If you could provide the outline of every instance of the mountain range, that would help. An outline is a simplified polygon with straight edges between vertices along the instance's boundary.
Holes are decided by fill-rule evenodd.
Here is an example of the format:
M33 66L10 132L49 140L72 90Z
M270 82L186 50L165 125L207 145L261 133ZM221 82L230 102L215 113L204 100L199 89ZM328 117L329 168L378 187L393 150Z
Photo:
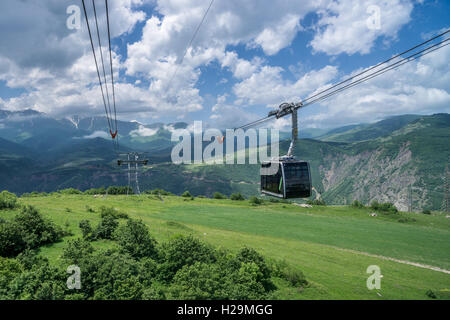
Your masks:
M329 130L315 129L301 129L295 155L310 162L314 189L314 197L321 197L329 204L347 204L356 199L364 203L373 201L392 202L401 210L407 210L411 202L413 210L433 209L440 210L445 192L445 170L450 158L450 114L435 114L431 115L401 115L373 123L347 126ZM111 140L106 132L107 123L105 117L85 117L73 116L69 118L56 119L33 110L26 110L18 112L0 110L0 190L8 190L19 194L32 191L47 192L72 187L84 190L89 188L113 185L126 185L128 181L126 168L117 166L116 161L118 156L113 152ZM160 188L179 194L187 190L196 195L211 196L214 192L231 193L240 192L248 196L259 194L259 165L219 165L215 164L179 165L172 164L170 155L175 142L170 141L173 129L187 128L188 124L181 122L168 124L158 123L147 125L134 121L118 121L121 152L144 151L150 165L139 169L140 190ZM289 145L289 133L281 133L280 152L286 152Z

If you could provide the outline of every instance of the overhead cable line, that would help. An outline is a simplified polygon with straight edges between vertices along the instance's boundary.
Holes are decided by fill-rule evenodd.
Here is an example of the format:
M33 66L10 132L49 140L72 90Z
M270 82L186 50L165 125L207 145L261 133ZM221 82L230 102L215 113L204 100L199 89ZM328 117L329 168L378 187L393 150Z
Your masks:
M106 14L107 20L108 40L109 45L110 65L111 79L112 87L113 101L114 115L115 129L114 134L112 131L110 132L113 138L116 137L117 148L119 147L119 143L117 134L118 132L117 120L116 103L115 98L114 77L113 69L112 56L111 41L110 28L109 9L108 4L108 0L105 0Z
M187 51L192 44L200 29L205 20L207 15L215 0L211 0L211 1L201 20L194 33L185 49L180 62L177 66L174 72L167 85L167 88L170 88L170 86L178 71L178 70L182 64L187 53Z
M103 88L102 82L101 78L98 64L92 37L89 21L84 0L82 0L83 7L87 25L90 41L93 54L95 62L98 78L102 95L103 102L107 119L109 129L111 129L111 125L109 117L105 98Z
M380 66L387 63L412 51L436 39L441 37L450 32L450 29L434 37L415 46L382 62L379 63L359 73L324 90L307 98L302 101L303 103L313 98L330 90L351 80Z
M107 100L108 104L109 113L109 117L111 120L111 114L112 114L111 110L111 106L109 96L107 81L106 76L105 68L104 64L103 51L101 43L100 35L99 31L98 22L97 16L95 3L94 0L92 0L92 2L95 20L98 42L100 53L102 67L104 79L104 84L105 84ZM112 131L111 129L110 127L110 131Z
M387 66L368 75L360 79L345 86L335 90L325 95L315 99L307 103L302 106L303 107L316 103L342 91L355 86L363 82L365 82L375 77L397 68L407 63L415 60L419 58L435 51L450 44L449 42L450 38L449 38L432 46L420 51L405 58L397 62Z
M448 45L449 38L428 47L424 49L387 66L381 69L375 71L353 82L330 92L329 91L342 85L364 74L377 68L422 46L436 39L441 37L450 32L450 30L448 30L403 52L374 66L367 69L334 85L311 96L303 100L295 109L298 109L321 101L335 94L369 80L386 72L395 69L404 64L412 61ZM277 116L273 114L237 128L235 129L242 129L257 125L273 119Z

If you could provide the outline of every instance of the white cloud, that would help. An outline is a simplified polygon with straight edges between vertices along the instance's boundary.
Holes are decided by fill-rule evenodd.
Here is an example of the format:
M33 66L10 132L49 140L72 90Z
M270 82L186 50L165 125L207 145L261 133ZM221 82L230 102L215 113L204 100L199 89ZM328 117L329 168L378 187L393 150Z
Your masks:
M146 128L145 126L141 125L136 130L132 130L130 133L130 135L134 137L138 136L143 137L149 137L154 135L157 133L158 129L156 129Z
M264 51L268 55L273 55L278 53L282 49L290 45L300 27L300 15L287 14L277 25L270 27L266 28L255 38L254 43L260 46Z
M316 113L303 118L306 123L312 123L320 127L326 127L342 125L351 123L372 122L390 116L404 114L426 114L442 112L450 112L450 66L448 62L450 58L450 45L437 51L405 65L394 71L390 71L380 76L341 93L321 103L321 106L313 105L307 108L317 108Z
M258 104L277 105L283 102L294 102L299 101L306 96L303 96L316 88L324 85L335 78L337 74L337 68L333 66L328 66L316 71L311 71L303 75L295 82L291 82L284 79L282 74L284 70L280 67L263 66L259 72L254 74L249 78L242 81L234 86L233 90L235 94L240 100L241 104Z
M89 135L88 135L81 137L84 139L88 139L101 138L108 139L110 137L107 132L101 131L96 131Z
M309 13L319 11L320 15L311 46L315 51L330 54L365 54L371 51L376 40L392 41L400 30L410 19L413 6L408 0L376 1L332 1L294 0L216 1L181 65L184 50L210 2L199 0L119 0L111 2L112 35L116 36L131 32L138 22L146 21L141 36L135 43L128 44L126 60L113 51L118 112L122 118L142 120L160 116L183 118L188 113L203 110L208 100L201 95L198 85L203 67L216 61L222 69L230 71L236 83L232 91L213 107L211 118L218 123L228 126L260 118L240 106L261 104L273 107L284 101L297 101L304 98L317 88L323 88L336 80L338 69L334 65L306 72L290 67L296 80L287 80L285 66L269 65L263 54L274 55L288 47L301 29L300 21ZM0 48L0 78L13 88L25 88L26 92L20 96L0 101L6 108L15 110L31 108L58 116L73 114L103 115L103 105L85 23L79 31L67 31L65 10L72 1L44 0L0 1L2 40L9 45ZM333 100L336 105L323 105L327 112L318 114L311 121L328 124L337 116L339 121L351 121L361 115L360 123L374 115L390 114L394 112L421 112L425 110L438 110L447 103L449 88L448 56L430 56L396 73L394 77L385 76L383 81L374 81ZM367 9L372 3L380 6L381 22L379 30L368 30L366 21L369 15ZM232 47L237 45L260 49L259 53L245 58L239 56ZM146 3L157 4L153 16L147 16L139 7ZM126 84L119 77L119 70L140 78ZM99 25L105 26L105 16L99 6ZM341 116L337 109L356 116Z
M351 0L347 1L333 1L319 10L320 16L317 33L310 44L315 51L320 52L324 52L330 55L336 55L342 53L346 53L351 55L356 53L365 54L370 52L377 38L382 37L386 39L395 39L400 28L410 21L410 17L413 7L412 1L408 0L392 0L388 1L368 0ZM379 11L379 27L372 23L372 19L376 19ZM372 11L373 7L376 11Z

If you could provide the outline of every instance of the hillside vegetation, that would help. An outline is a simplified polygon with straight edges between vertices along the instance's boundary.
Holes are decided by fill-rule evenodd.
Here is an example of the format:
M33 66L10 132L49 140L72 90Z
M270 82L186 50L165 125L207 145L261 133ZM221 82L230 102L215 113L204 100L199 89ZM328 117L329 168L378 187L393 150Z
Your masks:
M310 162L315 193L313 197L321 196L328 204L349 204L356 199L366 204L374 200L393 203L402 210L407 210L411 194L412 210L419 212L426 209L438 210L442 208L445 192L445 168L450 158L450 114L436 114L429 116L407 115L394 117L371 124L357 125L334 129L313 139L300 139L295 153L297 157ZM125 168L117 167L115 155L111 150L111 142L99 137L90 139L82 138L100 131L103 123L101 118L62 120L58 121L42 116L34 115L33 119L20 122L5 122L0 130L0 188L10 190L19 194L32 191L49 192L71 187L83 190L95 187L127 184L127 175ZM155 134L147 137L135 134L140 125L134 122L119 122L122 129L121 145L124 152L134 150L148 151L149 166L141 169L139 182L142 190L162 187L178 195L188 189L195 195L211 196L216 191L229 195L235 192L240 192L248 196L259 194L259 165L174 165L169 161L173 144L170 140L171 133L168 126L157 124L145 126ZM290 141L283 141L280 145L281 153L286 152ZM172 128L184 128L187 124L177 123Z
M254 287L259 298L290 299L429 299L432 292L436 297L447 299L450 286L450 257L450 220L438 212L430 215L400 212L377 211L376 216L369 215L374 209L345 206L316 206L305 208L286 202L215 199L155 195L129 196L55 195L19 198L18 205L32 205L44 217L68 233L61 240L38 247L39 256L49 259L49 267L64 273L67 265L75 262L72 248L76 239L84 237L96 266L110 263L108 257L127 268L132 280L125 282L123 273L116 271L111 276L124 286L115 290L90 286L96 293L83 291L71 298L120 298L119 292L126 292L122 298L133 298L128 289L134 281L143 282L135 298L194 298L198 297L211 298L221 290L225 297L234 297L226 288L226 279L234 283L236 278L216 279L210 291L199 282L199 287L189 287L189 279L196 274L203 274L202 278L212 277L221 265L215 265L223 249L230 252L230 259L240 259L244 248L249 248L262 256L268 269L265 278L256 276L259 267L255 269ZM151 256L157 252L165 252L163 248L177 239L181 234L212 248L213 260L199 261L206 264L187 267L174 278L160 279L165 272L147 274L143 281L131 270L138 270L144 261L154 261L155 270L163 270L164 261ZM157 244L156 251L133 250L134 246L127 246L127 228L139 228L133 221L141 221L150 235L141 241ZM370 264L379 266L383 275L380 290L367 290L367 268ZM21 208L0 210L0 218L5 221L13 221ZM105 231L111 225L121 232L118 237ZM104 222L110 211L118 225ZM49 279L51 283L68 279L64 278ZM79 243L77 251L87 247ZM91 262L81 261L86 268ZM114 250L107 254L105 250Z

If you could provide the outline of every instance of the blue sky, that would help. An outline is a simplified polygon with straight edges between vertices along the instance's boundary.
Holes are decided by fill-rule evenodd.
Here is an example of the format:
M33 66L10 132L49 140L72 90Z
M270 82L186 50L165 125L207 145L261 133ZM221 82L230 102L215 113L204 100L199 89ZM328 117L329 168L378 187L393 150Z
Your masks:
M362 68L369 67L450 27L450 1L403 0L381 1L312 1L256 0L250 1L216 0L184 60L182 54L211 0L122 0L111 2L111 16L119 118L147 123L203 120L213 127L232 127L265 116L270 109L285 101L294 102L306 97L318 88L332 84ZM31 108L60 118L74 115L102 115L103 106L84 19L79 30L68 30L65 25L68 17L66 10L69 5L80 5L80 1L29 0L21 2L6 0L0 4L2 43L0 47L0 108L15 110ZM435 53L334 98L300 111L301 126L324 128L378 120L393 115L409 113L429 114L450 111L450 93L449 63L450 51L447 47ZM372 6L379 10L380 26L374 30L367 27L367 20L373 17ZM103 1L97 1L102 36L106 36ZM288 123L286 119L270 125L282 128ZM176 69L178 75L170 81Z

